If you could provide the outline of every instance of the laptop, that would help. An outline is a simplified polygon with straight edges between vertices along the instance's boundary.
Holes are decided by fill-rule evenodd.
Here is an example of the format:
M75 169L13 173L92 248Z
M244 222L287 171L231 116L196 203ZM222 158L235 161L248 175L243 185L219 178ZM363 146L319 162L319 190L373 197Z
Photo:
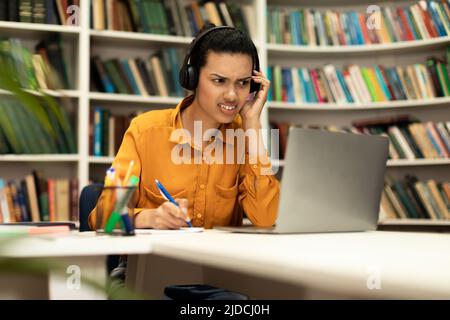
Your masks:
M389 142L388 137L308 129L296 127L290 127L281 187L278 217L274 227L264 228L253 226L231 227L216 227L216 229L246 233L278 233L354 232L359 231L375 230L377 226L380 202L384 181Z

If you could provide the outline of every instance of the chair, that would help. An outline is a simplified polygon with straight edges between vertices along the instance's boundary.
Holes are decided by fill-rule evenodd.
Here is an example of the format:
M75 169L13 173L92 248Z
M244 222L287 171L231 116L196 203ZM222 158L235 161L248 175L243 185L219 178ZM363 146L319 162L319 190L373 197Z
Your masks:
M90 212L94 209L98 200L102 192L103 184L93 184L87 186L83 188L80 195L79 208L79 220L80 224L79 228L79 232L92 231L92 230L89 226L88 220ZM107 265L108 275L119 263L119 256L115 255L107 256Z

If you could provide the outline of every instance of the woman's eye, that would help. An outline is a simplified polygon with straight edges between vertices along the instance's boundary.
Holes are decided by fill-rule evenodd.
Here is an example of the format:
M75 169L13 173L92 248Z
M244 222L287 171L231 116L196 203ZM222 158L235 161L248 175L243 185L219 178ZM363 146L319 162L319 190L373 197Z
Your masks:
M218 83L223 83L224 82L223 79L213 79L213 82Z
M245 86L250 82L247 80L242 80L244 81L239 81L239 85L244 86Z

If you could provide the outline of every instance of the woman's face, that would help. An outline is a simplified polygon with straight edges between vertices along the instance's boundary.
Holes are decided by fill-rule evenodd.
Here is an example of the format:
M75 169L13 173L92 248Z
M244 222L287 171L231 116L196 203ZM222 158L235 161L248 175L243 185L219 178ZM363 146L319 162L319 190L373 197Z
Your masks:
M240 111L244 105L249 94L251 76L252 74L252 56L240 53L218 53L210 51L207 56L207 62L205 66L200 69L199 81L196 93L196 97L199 106L206 115L213 121L219 123L230 123Z

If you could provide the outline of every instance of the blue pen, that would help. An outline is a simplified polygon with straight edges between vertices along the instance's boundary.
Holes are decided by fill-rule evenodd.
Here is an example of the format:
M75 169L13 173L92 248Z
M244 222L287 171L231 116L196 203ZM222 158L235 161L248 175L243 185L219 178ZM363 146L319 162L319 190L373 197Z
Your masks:
M179 208L179 206L176 202L163 186L157 179L155 179L155 183L162 196L167 200L169 201ZM187 225L191 228L193 227L190 221L186 221Z

